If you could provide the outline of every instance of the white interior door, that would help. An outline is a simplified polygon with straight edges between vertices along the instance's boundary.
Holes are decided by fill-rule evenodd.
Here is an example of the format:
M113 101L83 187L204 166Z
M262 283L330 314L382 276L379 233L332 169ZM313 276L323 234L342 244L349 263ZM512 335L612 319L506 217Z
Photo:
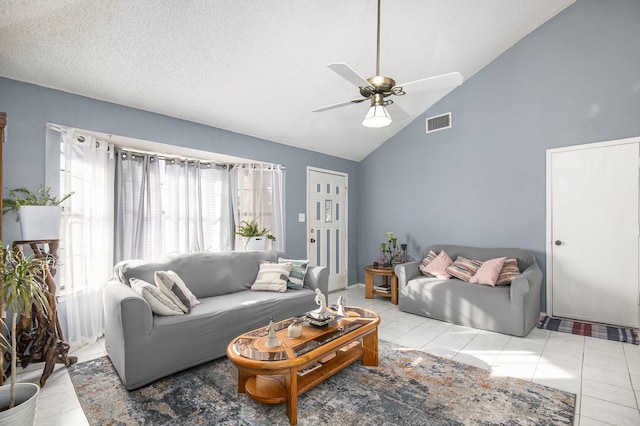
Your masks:
M548 234L548 257L547 286L549 315L616 325L639 327L639 303L639 248L638 244L639 228L638 202L639 196L639 143L623 143L619 144L594 144L566 149L548 151L548 178L550 194L550 230Z
M307 253L311 264L329 267L329 291L347 288L348 283L347 264L348 255L347 248L348 208L347 204L348 176L342 173L312 168L307 168Z

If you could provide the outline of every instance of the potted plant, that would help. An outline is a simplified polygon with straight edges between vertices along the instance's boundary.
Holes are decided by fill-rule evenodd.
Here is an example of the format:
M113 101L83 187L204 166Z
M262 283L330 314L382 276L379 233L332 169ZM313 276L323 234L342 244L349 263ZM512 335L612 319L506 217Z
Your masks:
M36 193L24 187L8 190L10 197L3 199L3 215L10 212L16 212L19 218L22 235L22 240L52 240L59 239L60 227L61 208L60 204L72 195L73 192L66 194L59 200L54 196L51 195L51 188L41 186Z
M277 239L272 235L267 228L260 228L257 219L253 219L249 221L242 221L240 226L236 234L244 238L245 240L245 250L265 250L267 239L273 241Z
M0 358L0 373L4 379L5 370L3 363L5 356L5 351L9 351L11 363L10 368L11 373L10 386L0 386L0 424L33 424L39 387L32 383L16 383L17 365L17 350L16 331L19 315L31 318L33 307L49 315L50 309L44 278L47 266L45 258L25 257L22 253L3 246L0 241L0 257L2 261L0 272L0 299L3 315L0 319L3 328L10 328L10 341L3 334L0 340L3 347ZM6 311L11 312L11 321L8 325L5 316Z

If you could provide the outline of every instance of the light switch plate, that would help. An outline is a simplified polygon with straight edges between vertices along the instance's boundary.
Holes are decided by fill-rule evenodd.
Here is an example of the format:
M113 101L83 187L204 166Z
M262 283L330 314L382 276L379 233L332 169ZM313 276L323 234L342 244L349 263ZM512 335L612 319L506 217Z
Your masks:
M305 214L306 213L299 213L298 217L298 221L301 222L305 222L306 219Z

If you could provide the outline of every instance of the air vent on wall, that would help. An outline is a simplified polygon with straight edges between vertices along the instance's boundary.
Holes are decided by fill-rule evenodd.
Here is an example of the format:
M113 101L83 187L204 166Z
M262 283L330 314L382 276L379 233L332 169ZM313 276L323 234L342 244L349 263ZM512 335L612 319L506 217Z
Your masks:
M436 131L446 129L451 127L451 112L437 116L426 118L426 133L430 133Z

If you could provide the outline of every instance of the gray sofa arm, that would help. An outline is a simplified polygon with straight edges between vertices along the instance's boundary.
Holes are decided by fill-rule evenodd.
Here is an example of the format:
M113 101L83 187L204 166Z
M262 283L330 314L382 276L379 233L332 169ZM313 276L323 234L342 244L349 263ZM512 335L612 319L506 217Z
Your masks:
M394 269L396 275L398 279L398 291L406 287L408 281L420 275L419 266L422 261L413 261L408 263L400 264L396 265Z
M107 282L103 292L104 317L105 325L105 348L110 360L122 379L128 376L127 348L141 340L141 338L150 334L153 326L153 316L149 304L129 286L118 280L112 280Z
M510 294L510 303L516 309L517 315L522 320L514 321L514 326L513 335L524 336L535 326L539 319L540 315L540 297L542 278L543 274L536 262L522 272L522 274L511 283Z
M304 279L304 287L314 290L317 288L320 289L328 300L328 283L329 271L327 267L321 266L308 266L307 272Z
M511 284L510 289L510 300L513 304L513 301L524 298L529 294L533 294L537 298L539 298L542 278L542 272L538 265L535 263L520 274Z
M145 335L150 334L153 326L153 314L149 305L144 299L129 286L117 280L112 280L107 282L103 294L103 300L105 312L105 327L112 331L129 334L140 335Z

